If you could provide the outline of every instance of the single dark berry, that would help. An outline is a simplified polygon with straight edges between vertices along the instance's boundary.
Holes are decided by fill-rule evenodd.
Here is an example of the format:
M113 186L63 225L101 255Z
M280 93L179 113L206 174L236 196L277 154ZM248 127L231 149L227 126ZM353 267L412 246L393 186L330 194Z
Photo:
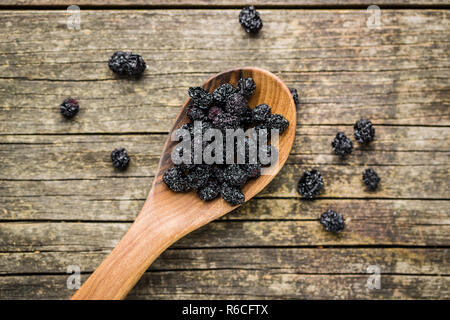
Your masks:
M126 169L129 165L130 159L125 148L115 148L111 153L111 159L115 168L122 170Z
M120 75L125 76L135 76L135 77L139 76L144 72L146 68L146 64L143 59L140 55L129 52L117 51L111 57L109 61L109 68L114 72Z
M352 152L353 148L353 144L351 140L342 132L338 132L333 140L331 144L336 154L340 156L342 158L344 158Z
M258 33L261 28L263 27L263 23L261 18L260 17L259 12L256 11L254 6L251 6L243 8L239 15L239 21L241 25L245 30L248 33L254 34Z
M201 87L190 87L188 91L189 95L191 98L194 106L204 109L208 109L210 107L213 100L212 95L207 91Z
M210 165L206 165L202 164L203 165L197 165L192 169L190 171L187 176L188 181L189 185L192 189L196 189L199 188L207 183L212 173Z
M277 114L272 114L266 122L267 127L269 130L274 129L275 129L279 130L279 134L281 134L287 129L289 125L289 121L286 119L281 115Z
M298 94L297 89L293 88L289 88L290 91L293 97L296 107L300 106L299 105L299 98Z
M256 85L253 79L254 78L248 77L250 78L241 78L238 82L238 93L239 93L248 99L249 98L252 96L256 89Z
M245 164L243 165L242 166L244 170L245 170L248 177L249 178L258 178L261 174L261 164Z
M236 164L229 164L231 165L227 165L225 169L223 170L223 174L222 178L224 182L228 184L228 185L241 187L245 184L248 178L248 174L246 170L243 169L240 165Z
M324 184L321 174L318 170L311 170L309 171L305 171L300 179L298 183L298 192L304 197L308 199L314 198L319 195L323 188Z
M235 87L230 84L226 83L221 85L213 91L212 96L214 101L217 105L221 106L225 105L229 97L237 91Z
M220 193L220 186L218 183L214 181L210 181L205 185L198 189L197 193L201 200L206 201L210 201L216 198Z
M366 143L371 142L374 138L375 134L375 130L372 125L372 124L369 120L365 119L360 119L355 123L354 128L354 136L357 141L361 143Z
M345 227L345 224L343 216L339 213L332 210L328 210L322 214L319 221L322 224L326 231L334 233L338 233L342 231Z
M244 96L238 93L235 93L230 96L227 101L225 107L225 111L231 114L239 117L241 116L247 111L248 107L248 103Z
M244 131L248 129L253 123L252 110L249 106L240 118L241 126L242 126Z
M362 174L363 180L367 187L371 190L375 190L377 187L380 181L380 179L378 175L375 170L374 170L370 168L365 170L364 170Z
M214 127L222 130L229 129L238 129L240 125L240 118L236 116L225 112L215 117L217 118L214 118L212 123Z
M206 120L207 116L204 109L192 105L187 108L187 115L192 122L197 121L201 121Z
M224 182L221 186L221 195L223 199L233 206L241 204L245 202L245 197L240 188L238 187L231 186L225 183Z
M63 116L67 118L71 118L75 116L77 113L79 109L79 105L78 101L72 98L66 98L62 103L60 106L60 111Z
M170 189L175 192L187 192L191 190L187 177L183 169L179 167L175 167L170 169L169 169L164 173L163 177L163 181L168 187Z
M252 110L252 118L254 122L260 122L262 123L268 120L271 115L271 108L266 104L261 104L257 106Z
M223 113L223 110L219 107L214 106L212 107L211 107L208 113L208 118L209 120L213 120Z

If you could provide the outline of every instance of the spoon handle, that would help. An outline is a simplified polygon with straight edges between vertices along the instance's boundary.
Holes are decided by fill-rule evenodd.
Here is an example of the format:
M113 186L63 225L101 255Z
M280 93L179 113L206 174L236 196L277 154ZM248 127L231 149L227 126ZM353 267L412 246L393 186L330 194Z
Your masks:
M72 296L71 300L113 300L124 299L153 261L170 245L185 234L183 224L178 221L174 215L164 215L148 208L150 206L144 206L139 216L117 245L110 254L84 283L78 291Z

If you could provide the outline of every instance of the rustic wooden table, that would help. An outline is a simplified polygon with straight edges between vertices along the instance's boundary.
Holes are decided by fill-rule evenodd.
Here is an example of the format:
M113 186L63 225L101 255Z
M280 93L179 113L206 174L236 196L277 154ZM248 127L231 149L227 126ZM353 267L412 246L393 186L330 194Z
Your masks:
M257 66L271 71L300 92L297 135L291 155L284 169L260 195L236 211L180 240L152 265L128 297L148 299L269 298L355 299L450 298L450 193L449 189L450 147L450 33L448 1L377 1L381 8L380 26L366 25L373 13L366 10L371 1L353 0L346 2L335 0L272 0L258 6L265 25L258 37L250 39L237 22L239 10L247 1L172 0L163 2L150 0L77 1L81 8L81 29L68 29L66 7L73 2L64 0L4 0L0 6L0 204L0 299L33 298L66 299L75 292L67 287L68 266L79 266L84 280L113 248L135 218L146 196L169 128L191 85L198 85L217 72L239 66ZM342 161L333 154L329 143L338 130L351 135L353 123L363 116L372 120L376 128L376 140L367 148L357 146L348 160ZM143 78L137 81L117 79L106 66L110 54L119 49L141 53L149 65ZM301 199L296 190L297 179L306 168L321 169L327 189L315 202ZM347 229L337 236L325 233L316 219L328 208L334 208L346 217ZM112 148L125 146L131 156L131 167L124 174L113 170L109 157ZM58 106L67 95L80 99L80 112L71 122L61 118ZM376 169L382 180L380 191L368 192L362 184L361 171L369 166ZM366 285L371 273L370 265L379 267L382 287L371 289Z

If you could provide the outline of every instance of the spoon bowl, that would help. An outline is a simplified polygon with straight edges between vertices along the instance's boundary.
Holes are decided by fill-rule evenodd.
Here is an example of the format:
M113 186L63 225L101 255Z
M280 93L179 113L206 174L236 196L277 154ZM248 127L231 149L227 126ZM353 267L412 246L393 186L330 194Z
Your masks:
M203 202L194 191L186 193L176 193L169 190L162 180L164 172L173 166L170 153L177 143L170 139L172 132L188 121L186 114L189 98L184 104L178 115L166 141L152 187L141 211L128 231L111 253L100 265L75 294L71 299L124 299L153 261L168 247L183 236L222 216L239 206L232 206L219 197L211 202ZM278 155L278 164L272 167L270 173L251 180L242 188L246 202L257 194L274 178L286 161L294 141L296 126L296 110L294 101L289 90L281 80L270 72L257 68L249 67L230 70L216 75L205 82L202 87L210 92L222 84L229 83L236 86L239 79L252 77L256 84L256 91L248 102L251 109L262 102L272 107L272 113L283 115L289 122L289 127L279 136Z

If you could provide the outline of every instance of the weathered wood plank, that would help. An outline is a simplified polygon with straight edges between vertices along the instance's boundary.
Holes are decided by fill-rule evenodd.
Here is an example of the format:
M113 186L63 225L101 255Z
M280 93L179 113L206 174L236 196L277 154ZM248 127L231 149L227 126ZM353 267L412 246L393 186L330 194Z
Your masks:
M403 245L426 246L447 246L450 238L450 224L447 216L437 223L423 223L423 218L415 220L413 215L408 221L404 217L397 220L395 213L387 217L378 218L377 212L366 212L367 217L362 218L346 216L346 231L338 235L326 233L317 220L272 221L220 220L213 222L181 239L174 246L180 248L207 247L273 246L305 246L328 245ZM42 222L2 222L0 226L0 251L18 252L23 251L58 251L63 250L90 251L112 249L118 242L130 225L128 222L118 223Z
M440 299L444 300L449 298L450 277L446 276L388 275L381 275L381 288L377 290L371 290L366 286L369 275L335 275L319 274L315 275L287 273L281 271L233 270L218 270L206 271L202 270L158 272L145 273L143 277L127 298L132 299ZM50 275L46 276L0 276L0 299L23 299L29 297L36 299L67 299L75 292L66 288L67 275ZM86 279L88 275L82 275L82 282Z
M93 1L87 0L78 0L77 3L80 6L103 6L107 7L116 6L128 6L169 7L179 6L188 7L203 7L207 8L222 7L233 7L237 6L241 7L249 5L254 5L258 7L287 7L320 6L326 7L329 6L337 7L344 6L368 6L374 4L369 0L348 0L344 1L340 0L266 0L262 1L246 0L171 0L167 1L155 0L112 0L114 1L98 0ZM69 6L73 4L70 0L3 0L0 6ZM378 0L376 4L380 5L409 7L407 6L429 6L444 5L449 4L444 0L394 0Z
M323 274L366 274L368 265L377 265L383 274L449 275L449 259L450 249L424 248L323 248L235 248L231 249L214 248L212 249L168 249L150 266L149 271L204 270L237 269L250 270L258 270L263 269L288 271L292 273ZM83 273L93 272L110 251L70 252L65 251L55 252L37 252L22 252L0 253L0 274L66 274L68 266L77 265Z
M242 31L236 20L237 10L217 10L93 11L85 10L83 14L83 25L80 31L66 30L66 13L61 11L8 11L0 13L0 22L15 31L0 34L0 49L3 63L0 67L0 125L0 133L153 132L166 132L186 95L187 86L200 84L210 75L237 65L254 65L274 71L291 86L297 87L301 93L301 106L298 114L299 124L353 124L356 116L368 116L375 124L449 125L449 62L446 54L449 50L447 12L443 10L384 10L381 30L366 28L367 13L363 10L264 10L265 27L258 39L249 39ZM150 66L140 81L119 80L109 72L106 61L115 49L129 49L143 54ZM64 121L58 113L58 105L67 94L79 98L82 108L75 121ZM219 24L229 28L214 28Z

